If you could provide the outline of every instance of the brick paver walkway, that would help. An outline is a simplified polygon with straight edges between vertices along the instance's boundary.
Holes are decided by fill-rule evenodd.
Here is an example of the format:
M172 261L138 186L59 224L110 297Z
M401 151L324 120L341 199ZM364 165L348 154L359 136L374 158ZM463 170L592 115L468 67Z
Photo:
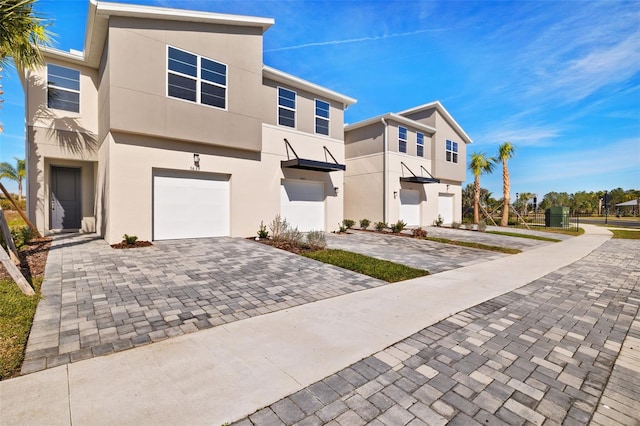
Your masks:
M640 274L640 252L637 241L611 240L585 258L516 290L464 311L425 329L390 347L342 370L239 421L236 425L320 425L383 425L465 425L484 424L499 425L548 424L585 425L592 419L599 424L638 424L638 410L625 412L626 407L636 407L640 396L638 365L629 360L638 360L637 348L630 349L639 336ZM611 373L625 341L628 355L622 356Z
M132 348L171 337L294 306L386 284L372 278L243 239L223 238L155 242L152 247L116 251L96 235L76 234L56 236L49 253L42 293L44 298L40 301L29 340L22 370L24 374L63 364Z
M433 274L499 258L510 255L501 253L458 246L425 240L415 239L374 232L366 232L354 230L347 234L327 234L327 241L330 248L346 250L426 270ZM429 236L448 238L454 240L477 242L489 245L494 245L525 250L553 243L523 238L487 234L480 232L459 230L443 228L429 227L427 231Z

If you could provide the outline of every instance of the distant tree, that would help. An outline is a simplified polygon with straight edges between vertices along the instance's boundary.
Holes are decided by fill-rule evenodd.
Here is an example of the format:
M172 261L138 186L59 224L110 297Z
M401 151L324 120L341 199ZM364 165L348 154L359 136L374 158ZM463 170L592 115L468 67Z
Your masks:
M473 205L474 209L474 214L473 223L478 225L479 219L479 214L480 192L481 189L480 184L480 174L488 174L492 173L496 162L494 158L490 157L483 153L475 152L471 154L471 158L468 167L472 172L474 176L474 189L473 193L474 197Z
M25 159L21 159L15 158L16 162L15 166L7 162L0 163L0 178L6 178L18 182L18 197L19 201L22 201L23 195L23 188L22 183L26 175Z
M571 200L569 194L565 192L551 192L544 195L542 202L540 204L540 209L545 209L556 206L563 206L567 207L571 205Z
M508 222L510 201L510 181L507 161L515 155L515 148L508 140L498 147L498 156L499 160L502 164L503 174L503 201L502 214L500 224L500 226L507 226Z

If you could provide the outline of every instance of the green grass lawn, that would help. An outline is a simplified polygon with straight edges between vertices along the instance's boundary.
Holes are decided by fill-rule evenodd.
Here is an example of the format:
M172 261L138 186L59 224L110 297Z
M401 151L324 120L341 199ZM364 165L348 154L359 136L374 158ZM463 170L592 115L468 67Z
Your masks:
M487 234L492 234L509 236L536 240L552 242L559 242L562 240L552 238L534 235L517 233L512 232L494 231L486 231Z
M19 375L20 370L28 337L39 298L41 279L34 279L34 285L36 292L35 296L25 296L12 280L0 280L0 380Z
M410 279L428 275L429 271L414 268L384 260L374 258L356 253L334 249L327 249L314 252L304 253L303 256L340 267L391 283Z
M640 239L640 231L624 230L610 229L610 230L613 234L613 238L624 239Z
M509 254L516 254L521 253L521 250L514 248L503 247L483 244L482 243L463 241L453 240L445 238L433 237L426 237L427 240L442 243L460 246L491 251L504 253Z

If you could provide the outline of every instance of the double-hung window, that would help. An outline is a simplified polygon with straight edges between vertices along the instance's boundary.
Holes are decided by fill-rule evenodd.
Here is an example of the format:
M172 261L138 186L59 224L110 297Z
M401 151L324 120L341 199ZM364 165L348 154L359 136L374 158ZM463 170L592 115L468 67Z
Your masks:
M79 71L52 64L47 64L47 106L50 108L79 113L80 91L80 73Z
M458 144L459 143L448 140L446 140L446 161L456 163L458 162Z
M227 66L219 62L169 46L168 51L168 64L167 95L171 97L224 109L226 108L227 88Z
M329 135L329 119L330 103L317 99L315 101L315 132L318 134Z
M280 87L278 89L278 124L284 126L295 128L296 100L296 92Z
M419 132L417 132L416 137L416 149L417 156L422 157L424 157L424 134Z
M403 127L398 127L398 148L399 152L406 153L407 151L407 129Z

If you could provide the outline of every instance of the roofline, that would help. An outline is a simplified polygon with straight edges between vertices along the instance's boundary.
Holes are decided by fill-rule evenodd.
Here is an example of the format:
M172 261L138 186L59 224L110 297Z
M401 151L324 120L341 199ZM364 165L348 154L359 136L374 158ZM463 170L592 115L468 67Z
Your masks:
M440 101L437 100L432 102L418 106L399 112L398 114L403 116L409 114L423 110L429 109L435 107L443 116L447 121L457 132L461 134L466 143L470 144L474 142L473 141L445 108Z
M215 24L239 26L260 27L265 31L275 23L274 19L269 18L241 15L234 15L209 12L196 11L185 9L166 8L153 6L145 6L121 3L101 2L94 0L89 1L96 5L96 14L104 16L118 16L153 19L164 19L178 21L199 22Z
M267 78L271 80L291 86L299 89L306 90L315 94L321 95L329 99L341 102L346 107L355 104L357 100L324 87L284 72L265 65L263 67L263 77Z
M344 127L345 132L358 129L376 123L380 123L381 119L391 120L419 130L425 131L426 133L433 134L437 133L437 129L419 122L400 115L395 113L388 113L371 118L352 124L348 125Z
M152 6L145 6L120 3L101 2L94 0L89 0L84 44L82 55L72 53L53 48L42 49L46 54L53 57L96 68L99 66L107 34L108 21L110 16L117 16L147 19L161 19L174 21L197 22L212 24L252 27L261 27L263 32L275 23L274 19L241 15L235 15L196 11L183 9L164 8Z

